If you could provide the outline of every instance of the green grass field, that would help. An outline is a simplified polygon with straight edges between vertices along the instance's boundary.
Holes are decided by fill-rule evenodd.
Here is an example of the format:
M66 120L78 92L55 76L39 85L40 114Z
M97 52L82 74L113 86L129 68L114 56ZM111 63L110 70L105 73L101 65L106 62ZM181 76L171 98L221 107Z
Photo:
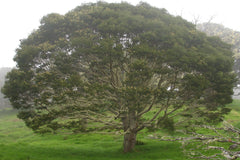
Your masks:
M35 134L25 126L23 122L16 117L16 112L9 110L0 111L0 160L114 160L159 160L157 159L166 160L178 160L187 159L182 152L181 144L177 142L162 142L155 140L149 139L146 134L139 135L138 139L145 143L142 145L138 145L133 153L128 153L126 154L122 152L122 140L123 136L115 133L91 133L69 134L67 133L55 135L50 134L48 135L43 135Z
M144 145L137 145L135 151L127 154L122 152L122 142L123 136L112 132L100 133L87 133L71 134L67 132L61 134L51 135L53 134L44 135L34 134L30 129L25 126L23 122L16 117L16 112L11 110L0 110L0 160L124 160L184 160L188 158L183 154L183 150L180 143L176 142L165 142L147 138L150 133L145 132L138 135L138 140L144 142ZM236 126L240 126L240 100L236 100L228 106L233 109L230 114L226 116L226 120Z

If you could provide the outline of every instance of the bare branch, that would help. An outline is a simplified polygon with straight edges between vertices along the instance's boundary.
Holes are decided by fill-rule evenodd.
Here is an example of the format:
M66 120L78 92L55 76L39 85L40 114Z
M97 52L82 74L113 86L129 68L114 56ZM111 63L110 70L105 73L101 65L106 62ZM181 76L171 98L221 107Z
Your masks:
M144 114L150 111L152 108L155 102L155 99L157 98L154 97L151 104L149 106L147 110L144 110L137 115L137 117L140 117Z

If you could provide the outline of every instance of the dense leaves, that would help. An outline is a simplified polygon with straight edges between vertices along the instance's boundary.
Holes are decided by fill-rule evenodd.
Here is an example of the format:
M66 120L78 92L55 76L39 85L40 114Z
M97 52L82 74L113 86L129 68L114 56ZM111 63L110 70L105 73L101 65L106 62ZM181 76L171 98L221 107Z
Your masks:
M232 54L230 46L224 43L220 39L208 37L196 30L194 25L184 20L180 17L172 17L166 10L152 7L145 3L134 6L126 3L112 4L100 2L80 6L64 15L52 14L43 17L40 27L27 38L21 42L14 59L17 63L18 68L13 70L8 74L6 83L2 92L8 97L15 108L19 109L19 117L25 121L27 125L36 131L47 130L55 130L59 128L71 128L88 131L107 128L123 130L125 135L124 140L124 151L129 151L134 147L137 132L146 127L151 128L156 128L162 125L171 124L170 130L174 128L173 115L184 113L193 115L182 117L186 118L204 120L214 119L220 120L224 113L220 111L226 104L231 102L232 89L235 78L232 72ZM151 117L145 116L146 112Z
M210 36L215 36L220 37L221 40L231 45L232 46L232 50L234 54L234 70L237 75L238 80L237 81L238 86L240 83L239 79L240 75L240 67L239 69L240 63L240 32L227 28L222 25L213 23L203 23L197 25L197 29L205 33Z

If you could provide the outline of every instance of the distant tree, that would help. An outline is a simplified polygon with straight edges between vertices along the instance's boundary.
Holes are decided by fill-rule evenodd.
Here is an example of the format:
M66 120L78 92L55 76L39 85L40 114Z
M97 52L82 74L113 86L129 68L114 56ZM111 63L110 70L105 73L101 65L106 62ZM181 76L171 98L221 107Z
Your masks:
M36 131L51 131L63 128L76 129L82 131L89 131L107 129L122 130L124 134L124 152L132 151L135 145L137 133L145 128L174 127L174 116L182 114L182 120L186 119L213 122L221 120L222 115L230 111L225 108L225 104L232 102L232 90L235 77L232 71L233 58L230 46L224 43L218 38L208 37L196 30L194 25L184 20L180 17L173 17L164 9L155 8L145 3L134 6L126 3L112 4L99 2L80 6L64 15L50 14L42 18L40 27L36 30L26 39L22 41L16 52L15 60L18 68L13 70L7 75L7 79L2 91L10 100L14 108L19 110L18 117L24 120L27 126Z
M3 87L5 81L5 77L7 74L7 73L11 71L11 68L7 68L7 67L5 68L0 68L0 88ZM0 94L0 109L6 108L10 108L11 107L10 103L8 99L4 98L4 96L1 92Z

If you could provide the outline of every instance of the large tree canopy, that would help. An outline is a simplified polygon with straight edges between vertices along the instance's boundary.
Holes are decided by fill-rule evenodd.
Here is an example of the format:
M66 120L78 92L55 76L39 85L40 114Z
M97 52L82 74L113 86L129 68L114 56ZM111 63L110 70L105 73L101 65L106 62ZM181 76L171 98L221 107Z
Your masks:
M15 60L17 64L17 69L13 69L7 76L6 84L1 91L9 98L14 108L19 110L18 117L24 120L27 126L36 131L46 130L51 131L61 128L66 128L84 131L99 130L108 128L124 130L124 151L128 152L134 148L137 132L147 127L157 128L163 126L168 127L172 125L173 117L177 115L182 115L182 122L186 119L197 119L215 123L220 120L222 115L228 112L224 105L231 102L232 88L235 77L232 71L233 61L231 47L217 38L208 37L203 33L196 30L194 25L184 20L180 17L174 17L165 10L152 7L145 3L134 6L126 3L112 4L99 2L80 6L64 15L50 14L42 18L40 27L22 41L16 52Z

